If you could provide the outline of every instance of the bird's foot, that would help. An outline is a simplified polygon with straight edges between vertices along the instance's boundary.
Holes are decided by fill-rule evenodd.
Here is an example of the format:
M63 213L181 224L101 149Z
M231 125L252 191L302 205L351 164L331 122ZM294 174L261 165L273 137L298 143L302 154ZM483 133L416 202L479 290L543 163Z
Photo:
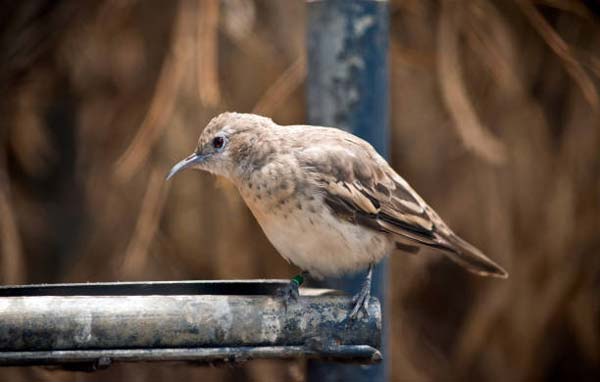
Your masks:
M282 299L286 310L290 303L297 303L299 296L299 287L304 283L304 276L308 273L304 272L303 273L292 278L288 284L278 289L275 294L278 298Z
M353 308L348 317L353 320L357 319L360 312L362 311L365 317L369 316L368 308L370 297L370 285L366 286L368 287L363 286L359 292L352 297Z
M360 311L362 311L365 317L369 316L368 308L371 294L371 286L372 270L373 266L370 264L367 274L363 283L360 291L352 297L353 308L349 315L349 319L353 320L357 319Z
M299 297L299 285L293 281L290 281L286 286L279 288L276 292L276 297L282 299L283 302L286 309L290 303L296 303Z

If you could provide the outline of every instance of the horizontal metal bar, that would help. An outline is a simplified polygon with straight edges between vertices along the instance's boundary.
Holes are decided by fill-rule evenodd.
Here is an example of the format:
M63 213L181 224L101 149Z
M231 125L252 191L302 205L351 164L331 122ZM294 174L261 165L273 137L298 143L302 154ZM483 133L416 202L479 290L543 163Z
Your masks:
M201 362L236 362L243 359L306 357L372 363L380 360L381 315L378 300L372 297L368 315L355 320L348 320L348 313L352 304L350 297L334 290L302 288L299 300L286 307L281 299L271 297L276 289L286 284L287 280L234 280L230 281L192 281L35 285L0 287L0 365L53 364L84 363L88 369L112 362L175 360Z
M262 295L273 294L278 288L287 284L290 280L272 279L253 279L249 280L191 280L179 281L125 282L90 283L52 284L17 285L13 286L0 286L0 297L31 296L72 296L76 295L93 296L109 295L114 296L137 295L184 295L189 294L198 295L202 294L233 295ZM320 289L312 292L321 294L333 292L340 292L329 289Z
M328 348L318 349L305 346L276 346L254 347L195 348L143 349L123 349L99 350L19 352L0 352L0 366L53 365L62 365L63 367L89 370L104 368L116 362L139 362L180 361L200 363L239 363L254 359L288 359L301 357L325 359L346 362L375 363L381 360L381 353L375 348L364 345L339 345Z
M267 296L232 296L206 295L184 296L56 296L6 297L0 299L0 351L27 350L53 350L152 347L173 347L265 345L301 345L316 338L334 340L341 344L363 344L377 347L379 337L372 335L379 332L379 304L374 298L369 317L348 321L347 316L352 303L348 296L303 297L286 308L281 300Z

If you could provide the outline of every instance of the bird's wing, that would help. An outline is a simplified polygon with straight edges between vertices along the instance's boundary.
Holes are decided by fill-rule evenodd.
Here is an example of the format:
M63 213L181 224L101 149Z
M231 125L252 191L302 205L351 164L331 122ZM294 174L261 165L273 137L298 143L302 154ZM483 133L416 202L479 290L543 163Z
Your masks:
M308 149L302 149L297 157L299 164L310 176L332 212L341 219L376 230L394 235L399 249L411 252L417 251L420 244L442 250L449 258L472 272L482 275L504 278L508 277L508 273L476 248L453 233L441 219L405 181L375 151L368 143L349 135L322 132L318 140L314 140Z
M350 222L380 231L398 235L426 245L446 249L447 244L437 231L435 221L437 217L416 193L370 146L366 147L360 142L349 141L342 145L329 147L325 150L314 149L302 158L301 164L304 169L312 173L325 202L336 216Z
M420 206L409 191L400 184L394 183L387 186L382 183L366 184L357 180L349 182L340 180L331 180L323 184L324 200L334 214L352 223L361 225L381 231L398 235L429 246L444 248L447 245L438 234L434 223L424 207Z

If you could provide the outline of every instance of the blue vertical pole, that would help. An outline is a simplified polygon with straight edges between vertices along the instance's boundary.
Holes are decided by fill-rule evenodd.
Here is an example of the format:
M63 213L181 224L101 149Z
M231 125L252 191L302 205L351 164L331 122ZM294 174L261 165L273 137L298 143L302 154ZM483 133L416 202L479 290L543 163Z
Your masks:
M307 90L308 120L310 124L337 127L351 132L370 142L381 155L388 157L389 134L388 117L388 59L389 13L387 0L309 0L307 33L308 53L308 77ZM387 335L389 327L386 311L387 259L374 268L372 293L382 302L383 316L382 352L384 359L381 364L365 366L336 364L311 360L308 365L308 380L315 382L341 381L348 382L384 381L389 379L389 358ZM359 290L364 274L324 281L319 286L340 289L353 293Z

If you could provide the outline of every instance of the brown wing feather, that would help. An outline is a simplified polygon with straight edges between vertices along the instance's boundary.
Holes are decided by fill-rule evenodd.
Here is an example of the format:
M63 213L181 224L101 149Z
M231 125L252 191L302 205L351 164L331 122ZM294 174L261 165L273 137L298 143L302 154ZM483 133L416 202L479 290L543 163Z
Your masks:
M420 211L408 206L391 191L389 197L371 188L367 188L358 182L349 183L340 181L334 181L323 184L324 200L334 213L347 221L380 231L398 235L428 246L442 248L448 245L436 234L434 225L424 208Z
M436 235L435 224L427 210L427 206L411 188L389 166L367 143L353 136L342 134L334 129L326 129L320 135L321 141L312 143L310 147L296 154L299 164L310 174L324 196L324 200L335 214L348 221L381 231L403 236L426 245L439 246L445 243Z

